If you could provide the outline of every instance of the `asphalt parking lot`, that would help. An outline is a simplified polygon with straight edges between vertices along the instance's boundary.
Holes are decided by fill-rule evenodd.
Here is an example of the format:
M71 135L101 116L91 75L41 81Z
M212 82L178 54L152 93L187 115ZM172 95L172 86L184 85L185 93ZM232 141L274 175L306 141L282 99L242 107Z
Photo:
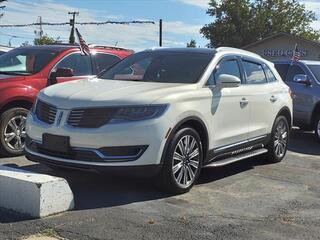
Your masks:
M257 157L252 159L225 167L213 169L204 169L199 182L189 193L177 196L171 196L160 192L148 181L136 179L126 179L118 177L111 177L82 172L54 171L44 166L26 161L24 157L13 159L0 159L0 163L11 166L16 166L35 171L60 176L67 179L75 195L76 210L40 220L31 220L25 217L0 209L0 239L17 239L38 233L47 233L69 239L247 239L320 239L320 144L315 142L311 133L305 133L295 130L292 134L289 151L283 162L276 164L268 164Z

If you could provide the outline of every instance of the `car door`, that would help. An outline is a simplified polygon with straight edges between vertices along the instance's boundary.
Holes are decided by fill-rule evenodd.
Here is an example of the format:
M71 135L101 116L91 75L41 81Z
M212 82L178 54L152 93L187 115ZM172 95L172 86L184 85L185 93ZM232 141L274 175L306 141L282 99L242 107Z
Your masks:
M260 138L262 139L266 137L270 132L270 126L272 126L276 115L279 108L275 107L276 102L279 97L277 92L273 91L267 80L266 74L264 68L264 63L252 59L246 58L242 58L242 63L243 69L245 76L245 84L248 95L248 100L251 107L250 117L249 132L248 136L249 140L256 140Z
M237 87L219 87L216 83L216 79L222 74L227 74L235 76L242 79L242 74L240 70L238 58L234 57L224 57L218 64L213 71L209 79L207 84L210 88L212 92L212 102L211 106L212 122L212 131L211 133L213 141L213 145L217 150L226 150L230 148L234 145L240 144L247 141L248 136L248 131L250 115L250 106L247 101L246 96L246 91L245 86L241 84Z
M89 55L83 55L80 53L72 53L64 57L55 65L51 71L55 71L59 68L69 68L73 70L73 76L71 77L57 77L57 83L65 82L68 81L81 79L90 77L94 76L93 73L92 67L91 56Z
M283 68L287 67L287 72L285 78L284 76L285 83L289 86L293 93L293 110L294 120L296 124L302 123L307 124L311 113L313 109L313 97L310 91L312 87L310 84L310 86L296 82L295 80L295 76L300 74L307 75L309 80L312 81L308 72L298 64L295 63L291 65L289 64L280 64L283 66L276 65L277 70Z
M98 52L92 55L94 74L96 75L102 71L109 68L120 61L122 60L117 56L112 54L104 53L100 53Z

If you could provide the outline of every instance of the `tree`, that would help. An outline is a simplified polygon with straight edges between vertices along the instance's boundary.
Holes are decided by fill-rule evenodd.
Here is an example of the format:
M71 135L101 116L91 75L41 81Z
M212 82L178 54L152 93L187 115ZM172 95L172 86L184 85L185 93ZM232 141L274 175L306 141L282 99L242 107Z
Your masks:
M196 48L196 41L194 39L190 39L192 40L188 43L187 42L187 47L190 48Z
M34 45L45 45L52 44L56 42L54 38L50 37L49 37L46 35L43 36L39 38L35 38L34 41Z
M28 42L30 41L27 41L23 42L19 45L22 47L30 46L32 45Z
M311 27L311 23L316 20L315 13L306 9L304 4L300 3L296 0L220 0L222 1L210 0L207 14L215 18L214 22L205 25L200 31L206 38L210 40L209 47L229 46L234 47L241 47L277 33L282 32L290 33L310 40L319 40L320 36L320 32L315 30Z

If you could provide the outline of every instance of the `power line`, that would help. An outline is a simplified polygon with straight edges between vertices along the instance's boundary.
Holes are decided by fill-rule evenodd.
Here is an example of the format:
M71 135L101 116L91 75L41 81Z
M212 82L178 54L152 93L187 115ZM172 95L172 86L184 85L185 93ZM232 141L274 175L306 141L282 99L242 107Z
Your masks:
M92 21L94 22L75 22L75 24L80 25L101 25L110 24L121 25L140 24L155 24L155 22L153 21L110 21L96 22ZM26 27L39 26L40 24L43 26L55 26L70 25L70 22L53 23L47 22L41 22L43 23L35 22L37 23L23 24L8 24L0 25L0 28L20 27Z

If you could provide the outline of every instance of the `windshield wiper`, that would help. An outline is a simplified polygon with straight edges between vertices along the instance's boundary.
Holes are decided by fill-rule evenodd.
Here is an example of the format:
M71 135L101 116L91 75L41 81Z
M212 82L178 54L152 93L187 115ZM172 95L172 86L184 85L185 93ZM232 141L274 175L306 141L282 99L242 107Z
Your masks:
M23 76L27 75L31 75L31 73L24 72L26 73L20 72L6 71L0 71L0 74L9 75L19 75Z

